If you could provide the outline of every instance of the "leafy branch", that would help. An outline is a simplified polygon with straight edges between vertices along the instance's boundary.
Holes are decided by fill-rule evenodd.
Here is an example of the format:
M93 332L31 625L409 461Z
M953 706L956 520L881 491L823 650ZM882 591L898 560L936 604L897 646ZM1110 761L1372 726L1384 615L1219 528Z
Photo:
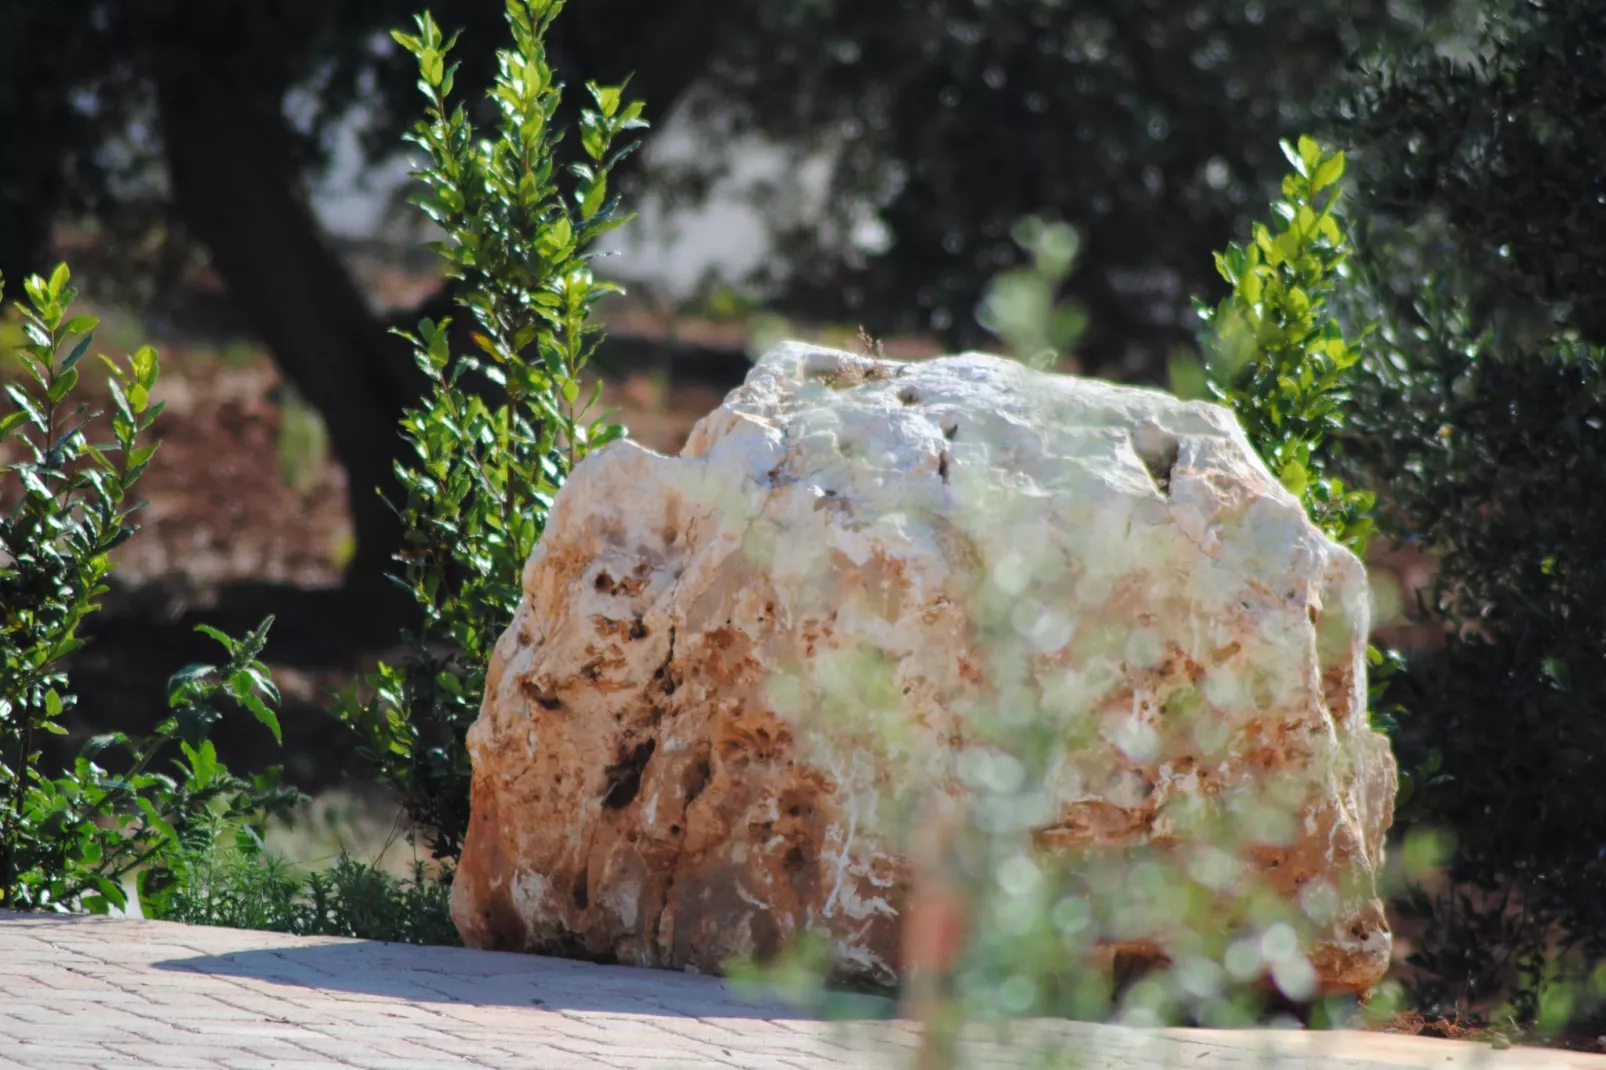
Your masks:
M1294 171L1282 180L1283 200L1272 206L1278 222L1275 228L1257 222L1248 246L1232 244L1215 258L1218 271L1233 290L1214 310L1199 301L1195 306L1205 326L1209 391L1236 412L1251 442L1290 493L1299 498L1317 524L1338 541L1361 554L1375 529L1370 515L1376 499L1370 492L1347 488L1341 479L1328 473L1322 449L1341 424L1350 369L1361 359L1361 349L1347 338L1331 302L1346 275L1350 248L1338 209L1346 163L1343 152L1327 153L1309 137L1281 146Z

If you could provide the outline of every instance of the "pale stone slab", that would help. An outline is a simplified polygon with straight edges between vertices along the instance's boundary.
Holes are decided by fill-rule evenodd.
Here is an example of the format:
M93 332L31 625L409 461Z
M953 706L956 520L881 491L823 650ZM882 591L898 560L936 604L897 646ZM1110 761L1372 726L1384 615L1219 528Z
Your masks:
M0 911L0 1069L73 1070L92 1067L164 1067L170 1070L328 1070L480 1067L489 1070L624 1070L717 1067L794 1070L897 1070L909 1066L911 1030L904 1022L821 1023L800 1016L781 1005L747 1003L719 980L663 971L593 966L526 956L287 936L104 918L21 917ZM1038 1045L1078 1055L1081 1070L1273 1068L1277 1070L1606 1070L1604 1056L1526 1049L1494 1051L1485 1046L1371 1033L1147 1031L1069 1023L1023 1023L1011 1029L1012 1050L976 1044L971 1065L991 1070L1013 1066ZM259 967L288 962L309 966L299 981L261 981L257 990L281 1001L267 1004L254 1022L192 1014L196 1001L228 1005ZM138 1003L73 1001L58 1007L49 1003L50 992L65 989L87 959L106 992L140 996ZM451 979L456 999L381 995L355 1002L349 996L390 990L395 977L422 981L430 977ZM36 994L24 1003L8 982L8 963L25 960ZM620 1010L610 1003L621 990L644 995L660 1010L651 1014ZM71 944L74 953L39 972L56 945ZM15 1012L38 1002L54 1007L52 1015ZM185 986L153 983L176 975L195 982ZM532 1006L530 993L538 991L553 1010Z

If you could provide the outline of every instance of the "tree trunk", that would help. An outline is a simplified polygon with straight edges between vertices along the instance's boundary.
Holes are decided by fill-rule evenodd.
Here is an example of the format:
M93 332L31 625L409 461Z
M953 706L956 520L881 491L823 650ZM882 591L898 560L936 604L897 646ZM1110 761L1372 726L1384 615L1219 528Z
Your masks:
M211 79L193 67L178 79L158 71L158 96L174 199L181 218L207 248L232 297L287 378L325 420L334 452L346 470L357 551L347 571L347 587L379 588L400 541L400 523L378 494L393 492L393 463L404 455L398 424L402 410L420 396L425 385L401 341L387 335L380 319L371 313L348 271L324 241L318 223L301 193L301 173L282 119L254 114L227 91L226 78Z

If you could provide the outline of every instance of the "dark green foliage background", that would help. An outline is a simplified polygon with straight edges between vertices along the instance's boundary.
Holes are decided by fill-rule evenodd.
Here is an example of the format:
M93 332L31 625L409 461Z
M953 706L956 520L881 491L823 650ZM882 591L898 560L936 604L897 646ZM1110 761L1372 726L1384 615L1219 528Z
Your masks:
M1606 957L1606 911L1599 894L1606 871L1606 795L1600 791L1606 750L1606 577L1600 549L1606 516L1606 352L1606 190L1602 179L1606 138L1606 3L1493 4L1477 56L1459 61L1415 51L1369 72L1342 134L1358 148L1368 224L1361 238L1364 283L1349 292L1351 313L1382 324L1341 441L1347 458L1383 490L1382 529L1436 553L1440 570L1422 608L1448 630L1444 648L1411 656L1383 700L1398 709L1395 745L1406 777L1399 832L1437 826L1455 836L1446 871L1459 889L1443 896L1413 895L1403 908L1428 924L1415 961L1426 969L1421 996L1444 1009L1512 996L1518 1018L1539 1017L1546 975L1581 978ZM1568 961L1546 962L1551 938Z
M708 111L791 144L823 144L840 149L826 209L845 215L858 198L874 198L890 231L891 247L855 263L813 222L788 236L786 301L819 315L860 317L875 331L935 327L952 343L980 341L972 311L991 276L1019 261L1010 228L1027 213L1053 213L1082 231L1081 268L1068 284L1091 316L1077 356L1100 374L1159 379L1169 349L1193 340L1192 297L1221 297L1211 254L1242 234L1275 190L1284 168L1277 141L1309 131L1324 91L1340 79L1349 56L1422 36L1425 16L1449 6L1300 0L1096 0L1092 2L908 0L880 3L828 0L819 3L758 5L757 31L738 36L714 64Z

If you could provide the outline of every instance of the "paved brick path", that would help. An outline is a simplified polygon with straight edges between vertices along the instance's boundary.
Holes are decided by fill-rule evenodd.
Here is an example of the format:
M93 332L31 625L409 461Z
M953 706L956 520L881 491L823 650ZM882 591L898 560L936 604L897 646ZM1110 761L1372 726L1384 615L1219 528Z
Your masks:
M778 1005L747 1002L718 979L522 956L280 935L121 920L0 914L0 1069L161 1068L168 1070L596 1070L897 1068L907 1066L916 1041L912 1027L899 1022L822 1023ZM1076 1053L1084 1070L1173 1066L1199 1070L1277 1066L1291 1070L1380 1070L1384 1067L1606 1070L1606 1057L1523 1050L1494 1052L1485 1047L1375 1034L1231 1033L1181 1030L1159 1033L1059 1023L1016 1027L1010 1049L980 1040L971 1049L976 1066L1026 1067L1025 1039L1052 1041L1058 1051Z

